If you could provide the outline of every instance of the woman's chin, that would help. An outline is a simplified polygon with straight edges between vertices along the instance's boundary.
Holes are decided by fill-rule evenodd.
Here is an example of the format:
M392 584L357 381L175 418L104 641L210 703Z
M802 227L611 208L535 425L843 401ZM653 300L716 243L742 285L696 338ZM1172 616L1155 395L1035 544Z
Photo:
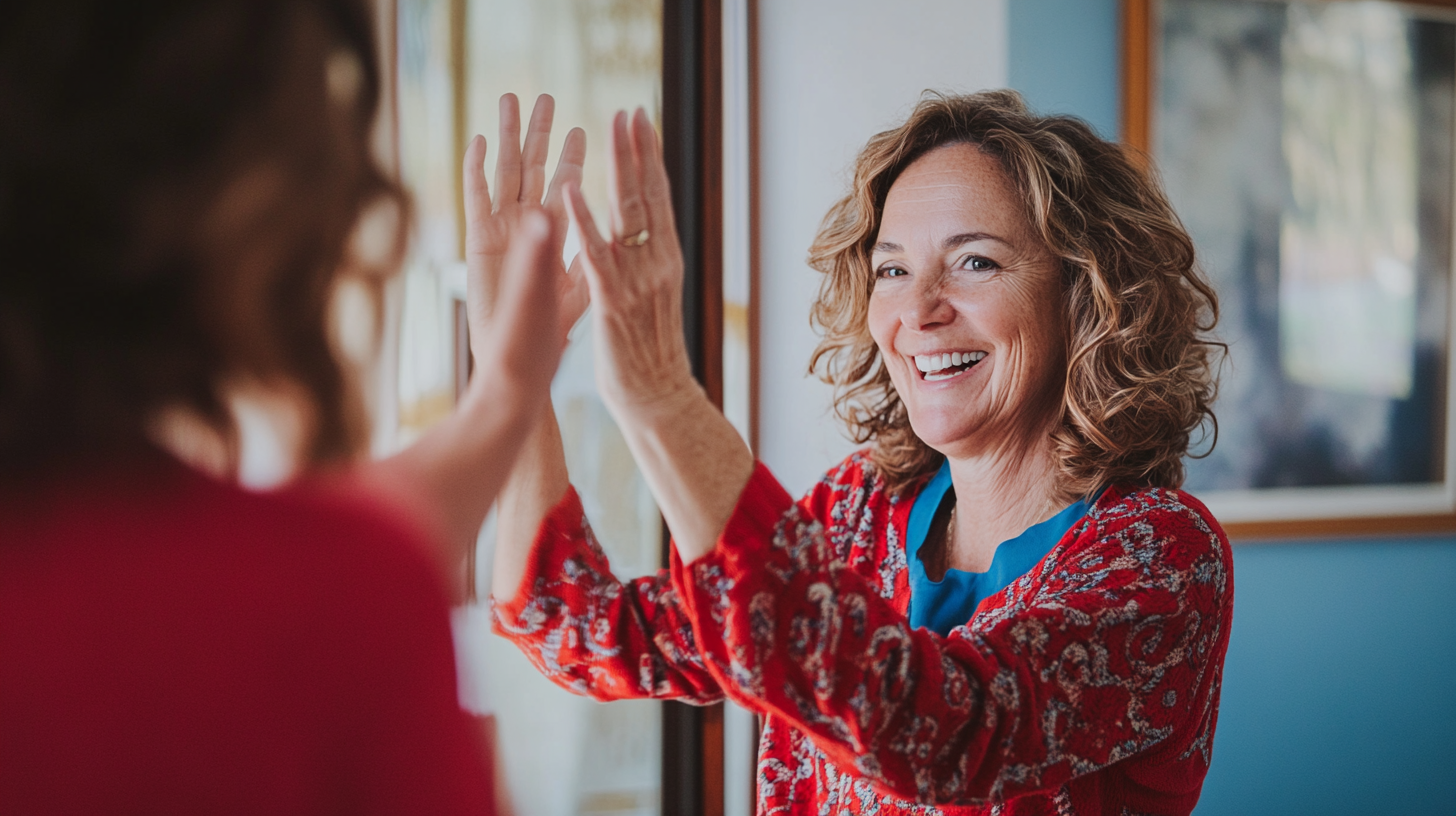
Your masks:
M973 437L978 424L963 417L927 418L918 422L913 416L910 422L912 429L920 440L933 449L943 454L952 455L955 450L965 446Z

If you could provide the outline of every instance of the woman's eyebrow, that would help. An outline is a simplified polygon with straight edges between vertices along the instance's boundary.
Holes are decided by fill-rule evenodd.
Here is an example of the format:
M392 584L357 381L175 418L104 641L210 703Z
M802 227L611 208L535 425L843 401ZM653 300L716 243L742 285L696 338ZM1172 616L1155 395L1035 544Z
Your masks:
M995 241L1004 245L1010 246L1009 242L997 235L981 232L968 232L954 235L947 238L942 242L942 249L947 250L953 249L965 244L980 241ZM880 242L873 245L872 252L877 253L898 253L904 251L904 247L896 243L890 242Z
M969 232L950 236L942 242L943 249L948 250L953 249L965 244L980 241L994 241L1009 246L1009 242L997 235L981 232Z

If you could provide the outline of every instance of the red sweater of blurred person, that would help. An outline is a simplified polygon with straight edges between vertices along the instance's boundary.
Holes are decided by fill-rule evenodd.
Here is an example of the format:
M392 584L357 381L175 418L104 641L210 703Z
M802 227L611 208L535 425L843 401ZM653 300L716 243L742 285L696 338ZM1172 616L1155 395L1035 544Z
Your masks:
M161 455L144 463L0 488L0 814L155 814L492 813L489 762L474 725L459 707L446 597L421 536L408 522L344 484L306 484L270 493L251 492L201 475Z

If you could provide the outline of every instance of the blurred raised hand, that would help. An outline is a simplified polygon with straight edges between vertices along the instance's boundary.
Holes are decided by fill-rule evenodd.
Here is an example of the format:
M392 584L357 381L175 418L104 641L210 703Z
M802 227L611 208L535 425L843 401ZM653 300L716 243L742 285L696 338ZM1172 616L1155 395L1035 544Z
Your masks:
M477 339L487 336L498 295L503 262L526 213L543 209L552 223L551 277L558 291L557 334L563 340L588 304L588 293L579 262L566 269L562 256L568 221L562 190L567 186L580 186L586 147L584 131L574 127L565 138L556 171L548 187L546 169L554 111L554 98L543 94L536 101L522 145L519 103L514 93L501 96L494 189L487 183L484 169L488 148L485 138L477 134L469 143L464 157L465 255L468 272L467 302L473 349L478 358L482 351Z
M467 302L474 372L454 412L410 447L374 468L382 487L421 507L423 517L437 522L440 539L448 544L442 555L448 575L459 564L522 450L549 409L549 386L565 346L567 333L584 312L589 297L579 264L566 269L561 258L568 224L562 189L580 183L585 150L585 133L576 128L567 135L555 176L548 187L544 175L555 102L547 95L538 99L522 146L518 102L512 94L501 99L501 119L494 196L485 179L486 141L477 135L468 146L464 162L466 226Z
M561 229L538 208L523 211L513 226L508 246L492 269L495 301L490 319L471 333L476 368L453 413L404 450L361 474L415 509L432 526L443 545L442 565L450 575L475 537L549 397L549 386L565 346L558 327L560 289L551 276L560 274Z

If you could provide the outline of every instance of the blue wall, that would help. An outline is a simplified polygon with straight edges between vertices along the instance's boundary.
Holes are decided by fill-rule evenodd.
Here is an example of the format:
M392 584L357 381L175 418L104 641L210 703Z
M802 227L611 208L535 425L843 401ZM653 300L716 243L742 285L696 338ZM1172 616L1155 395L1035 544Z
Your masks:
M1009 56L1008 76L1011 86L1023 94L1032 108L1042 113L1070 113L1086 119L1105 139L1119 136L1119 0L1008 0Z
M1235 614L1212 766L1197 816L1265 814L1456 814L1453 783L1456 779L1456 540L1442 538L1240 545L1235 547Z
M1345 814L1456 814L1456 566L1456 537L1237 545L1235 549L1235 615L1213 763L1196 816L1341 816ZM1118 0L1009 0L1010 81L1037 110L1078 114L1107 136L1118 132Z

